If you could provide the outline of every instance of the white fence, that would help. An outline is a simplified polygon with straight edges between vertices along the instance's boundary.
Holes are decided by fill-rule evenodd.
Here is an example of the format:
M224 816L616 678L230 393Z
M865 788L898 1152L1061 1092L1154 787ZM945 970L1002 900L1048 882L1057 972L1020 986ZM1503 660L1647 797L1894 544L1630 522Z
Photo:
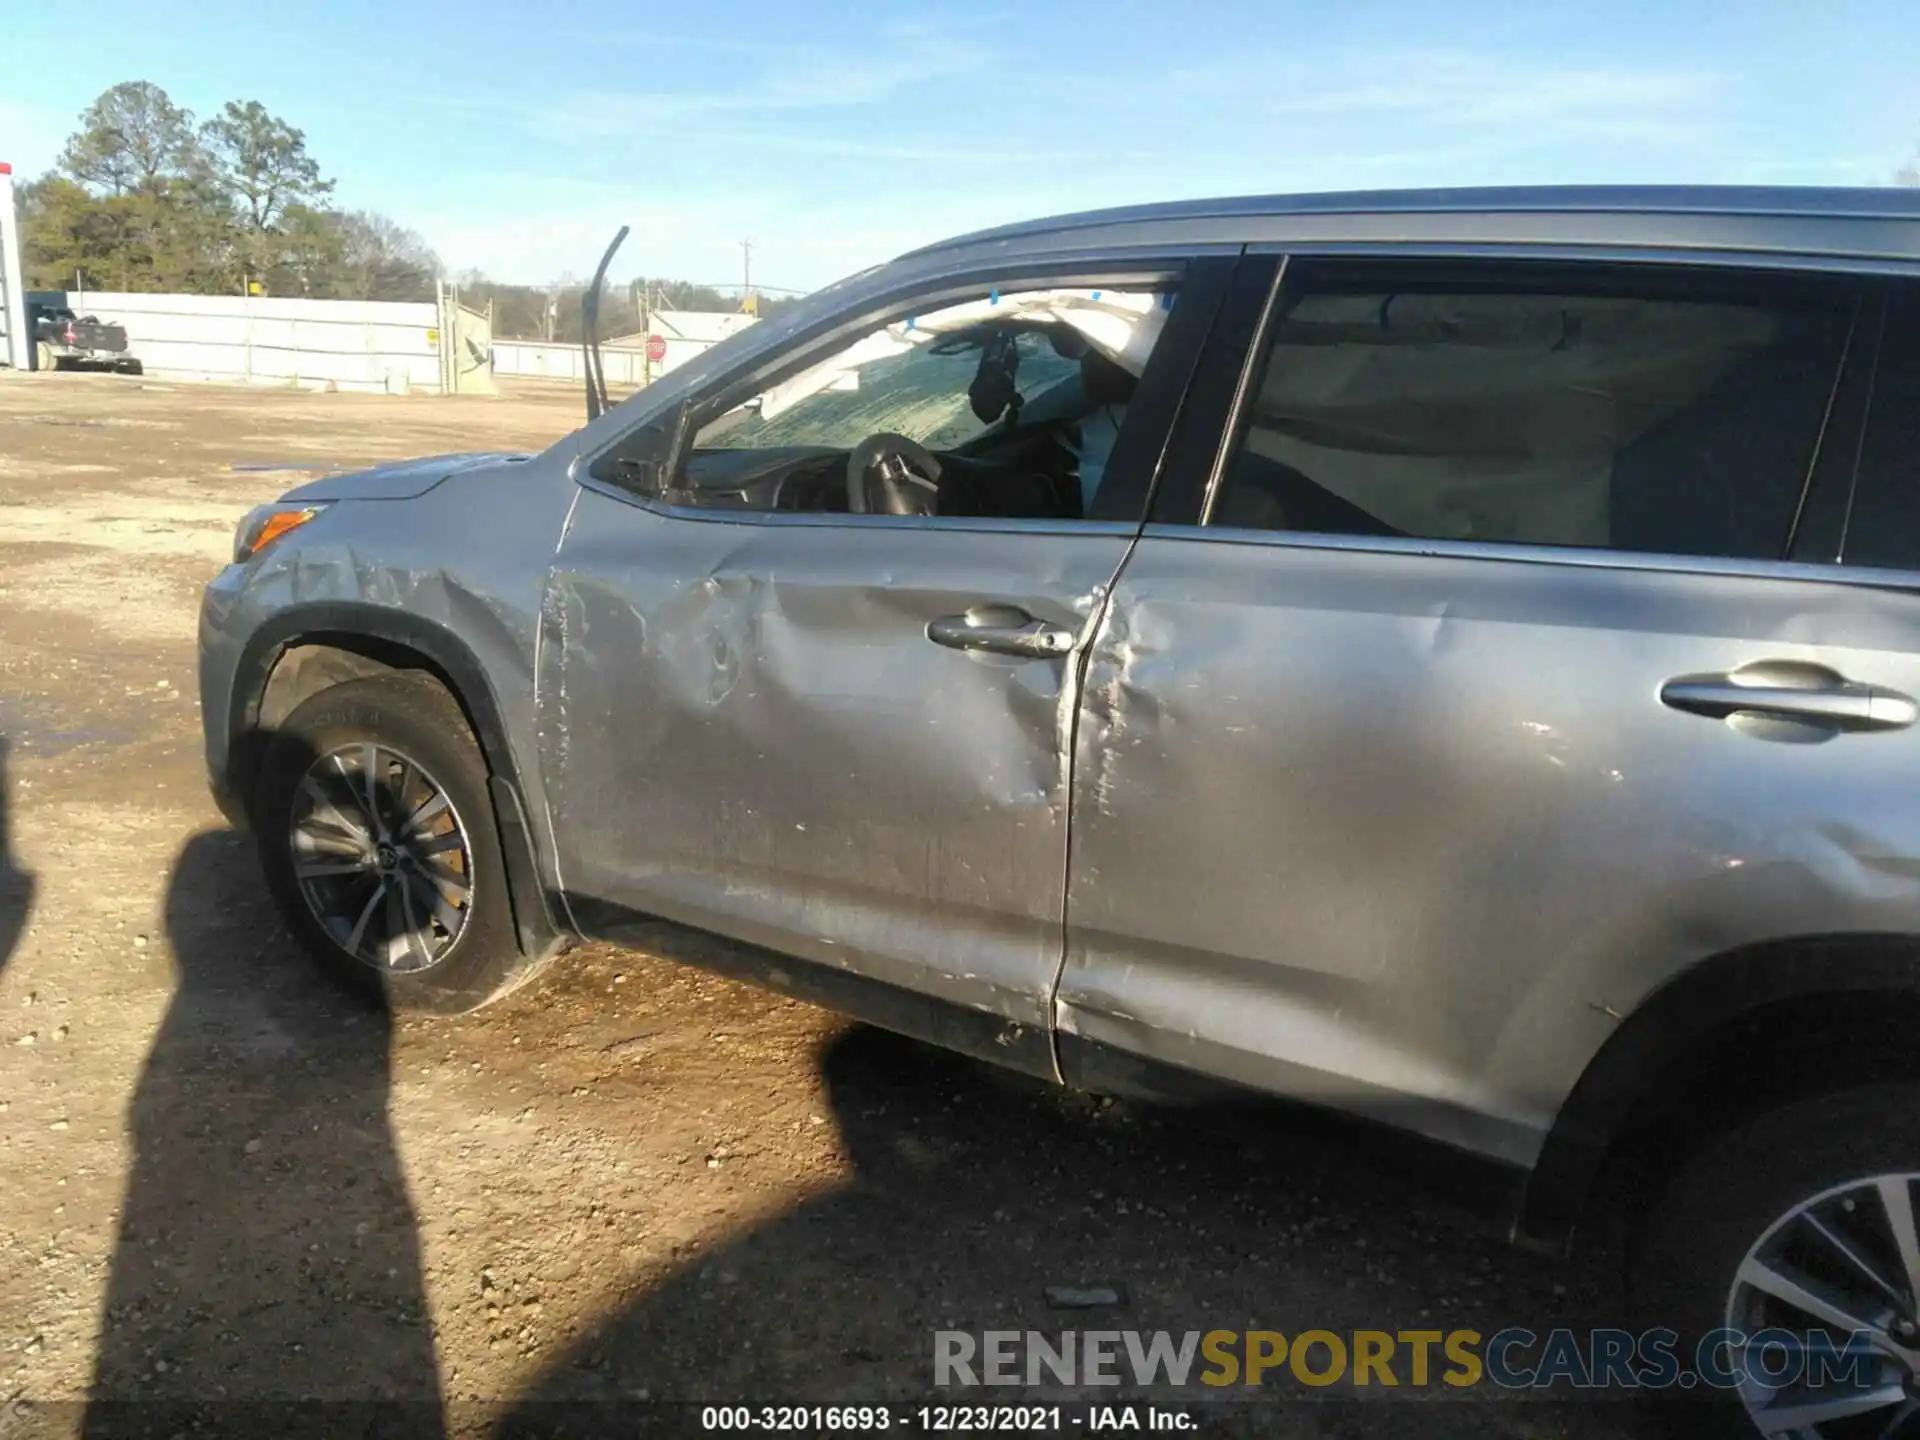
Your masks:
M441 333L441 307L432 302L376 302L100 292L69 293L74 311L126 327L130 354L150 374L165 378L318 388L330 384L341 390L383 393L449 389Z
M578 383L584 378L579 345L491 338L487 316L459 306L457 291L447 290L439 302L375 302L111 292L67 292L73 310L126 328L129 354L150 374L162 378L389 393L492 391L492 375L551 378ZM659 328L669 353L649 368L641 335L601 346L607 385L634 389L704 352L715 340L680 335L672 324ZM729 332L751 322L751 317L695 315L684 319L724 321Z
M650 312L651 331L664 342L666 352L662 361L653 366L653 374L656 378L698 357L714 345L756 323L755 315L735 312L706 312L660 309ZM616 338L615 343L645 344L646 335Z
M685 312L662 310L653 312L653 333L665 343L665 358L648 365L645 354L647 332L615 337L602 343L601 352L607 385L640 387L704 353L720 340L754 323L754 316L731 313ZM494 339L492 343L495 374L584 381L582 350L578 343Z
M581 345L524 340L496 339L492 343L494 375L562 379L585 383ZM610 386L638 387L647 382L644 350L602 345L601 351L606 383Z

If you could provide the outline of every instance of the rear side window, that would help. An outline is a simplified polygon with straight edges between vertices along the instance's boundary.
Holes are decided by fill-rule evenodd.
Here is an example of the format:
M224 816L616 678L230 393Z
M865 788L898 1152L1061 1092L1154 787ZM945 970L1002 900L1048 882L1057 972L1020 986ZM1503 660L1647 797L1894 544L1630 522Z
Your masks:
M1843 560L1849 564L1920 570L1920 290L1905 284L1894 296L1873 380L1871 408L1862 446L1854 500L1843 543Z
M1813 460L1852 322L1852 295L1807 282L1525 265L1294 266L1268 328L1267 347L1243 410L1241 434L1209 523L1275 530L1753 558L1782 558Z

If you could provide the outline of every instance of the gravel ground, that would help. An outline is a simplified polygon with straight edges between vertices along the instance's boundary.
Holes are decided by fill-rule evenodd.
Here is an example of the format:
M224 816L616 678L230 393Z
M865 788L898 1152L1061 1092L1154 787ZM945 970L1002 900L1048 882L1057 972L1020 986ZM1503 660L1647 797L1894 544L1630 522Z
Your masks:
M587 945L501 1004L466 1020L389 1023L314 978L266 905L249 843L226 830L204 792L193 669L197 586L224 560L234 520L303 476L236 466L361 464L406 454L545 445L579 421L572 390L526 391L498 400L364 397L176 386L110 376L0 374L0 1402L0 1434L281 1430L317 1414L320 1434L699 1426L696 1403L915 1401L929 1390L935 1329L1542 1328L1585 1312L1585 1291L1565 1270L1513 1250L1462 1206L1322 1119L1264 1113L1178 1113L1066 1094L645 955ZM1206 1433L1548 1437L1640 1434L1628 1409L1375 1390L1363 1401L1190 1407ZM1045 1286L1111 1285L1121 1303L1078 1314L1049 1307ZM564 1409L567 1401L645 1402L631 1412Z

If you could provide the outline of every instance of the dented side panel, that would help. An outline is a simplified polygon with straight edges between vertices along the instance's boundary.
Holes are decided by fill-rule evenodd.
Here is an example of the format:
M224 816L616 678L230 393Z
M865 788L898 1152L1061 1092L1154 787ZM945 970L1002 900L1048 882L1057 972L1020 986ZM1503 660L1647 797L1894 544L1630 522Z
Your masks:
M488 683L530 817L540 817L545 808L534 744L534 655L545 576L576 488L566 472L574 447L569 440L542 455L460 470L412 499L358 498L383 494L384 472L371 472L359 486L340 482L339 499L301 530L298 543L273 548L249 564L228 566L205 587L200 622L202 700L210 774L225 776L229 749L239 738L227 732L236 671L247 644L261 628L296 611L345 603L397 612L445 634L471 655ZM538 844L543 880L557 888L549 844Z
M927 623L983 603L1019 606L1035 617L1084 630L1124 554L1132 532L1086 526L973 528L922 521L725 522L664 514L589 490L577 504L545 600L542 637L540 750L563 872L576 899L689 924L1045 1029L1061 952L1067 826L1066 739L1073 715L1073 657L1025 660L958 652L928 640Z
M1777 659L1818 663L1856 681L1920 695L1920 596L1835 583L1378 551L1149 530L1126 567L1091 655L1077 757L1068 950L1057 1014L1062 1029L1192 1068L1355 1110L1519 1164L1531 1164L1558 1107L1615 1023L1666 980L1709 955L1757 940L1842 931L1920 932L1920 732L1763 735L1662 704L1663 681Z

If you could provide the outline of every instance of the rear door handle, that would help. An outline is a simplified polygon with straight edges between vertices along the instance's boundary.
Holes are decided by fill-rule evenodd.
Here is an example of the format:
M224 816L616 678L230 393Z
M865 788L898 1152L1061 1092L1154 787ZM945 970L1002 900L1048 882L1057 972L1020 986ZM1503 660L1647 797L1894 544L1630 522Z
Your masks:
M1912 726L1920 716L1920 707L1911 697L1891 689L1852 682L1825 667L1797 662L1760 662L1727 674L1677 677L1663 684L1659 697L1668 707L1717 719L1741 715L1800 722L1841 731L1858 732L1896 730Z
M1077 639L1074 630L1035 618L1017 607L997 604L974 605L962 614L937 618L928 624L926 634L935 644L966 651L978 651L1023 658L1051 658L1071 652Z

